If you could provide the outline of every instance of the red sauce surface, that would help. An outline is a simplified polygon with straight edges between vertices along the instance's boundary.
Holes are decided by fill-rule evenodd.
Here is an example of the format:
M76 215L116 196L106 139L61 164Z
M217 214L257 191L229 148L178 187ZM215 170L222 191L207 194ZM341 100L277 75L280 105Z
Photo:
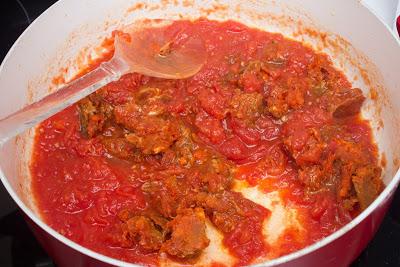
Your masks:
M238 260L237 265L248 264L260 257L277 257L300 249L332 233L347 223L373 200L381 190L380 169L377 164L377 149L373 142L369 123L360 117L359 110L364 99L358 89L353 89L344 75L333 67L328 57L283 36L249 28L234 22L222 23L200 20L193 23L182 21L165 28L166 37L178 34L197 35L204 40L208 55L205 66L192 78L177 81L156 79L136 74L129 74L102 89L86 101L68 108L42 123L38 128L32 158L32 186L42 216L49 225L67 238L93 250L124 261L154 265L158 265L160 251L185 262L195 263L199 248L194 244L185 255L176 243L166 241L155 249L152 242L145 242L143 233L135 232L136 240L129 225L145 225L151 217L143 212L155 212L168 222L167 232L178 240L179 230L190 220L201 225L205 215L224 236L223 243ZM270 217L270 211L232 191L231 180L225 181L226 177L246 181L252 186L257 186L266 193L278 191L286 207L298 209L298 219L305 231L287 228L275 244L267 244L262 234L262 222ZM132 100L145 109L162 110L160 117L144 117L142 122L135 122ZM98 102L112 108L111 118L104 112L87 115L86 125L82 125L82 112L86 112L89 105ZM181 155L183 147L180 142L183 128L190 132L193 151L190 158ZM211 170L206 161L215 158L228 172ZM168 199L192 204L189 210L176 210ZM143 190L156 181L164 185L159 191ZM166 132L152 128L159 121L169 127ZM214 208L212 200L228 207L217 216L219 206ZM199 234L200 252L208 242ZM234 226L223 225L224 218L233 219ZM240 207L241 214L229 209L232 203ZM138 124L142 127L149 138L139 133ZM190 190L200 191L204 194L197 196ZM158 224L152 218L149 225ZM134 214L124 219L126 213ZM184 190L191 192L182 196Z

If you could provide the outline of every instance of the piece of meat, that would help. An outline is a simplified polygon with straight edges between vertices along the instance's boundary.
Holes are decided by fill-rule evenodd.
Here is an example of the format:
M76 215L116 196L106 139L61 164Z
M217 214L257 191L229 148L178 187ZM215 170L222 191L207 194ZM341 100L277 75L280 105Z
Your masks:
M358 114L365 99L365 98L360 88L354 88L352 89L345 89L335 92L333 96L330 101L330 109L332 113L335 118L341 118Z
M205 247L206 248L209 244L209 240L206 235L205 215L203 210L199 207L194 209L186 209L181 211L168 225L171 230L171 238L162 245L162 250L172 256L184 259L199 256Z
M341 140L336 142L337 147L334 155L335 157L335 162L337 171L336 174L340 179L337 191L339 199L345 202L346 206L349 210L353 209L355 204L358 202L362 211L380 194L383 187L381 179L381 168L371 164L370 159L368 155L358 143Z
M208 192L215 193L223 191L230 188L232 183L231 170L232 167L229 165L225 159L215 156L212 158L207 160L200 168L201 173L200 175L202 184L206 188Z
M109 83L100 89L95 93L107 102L114 106L115 105L120 105L131 101L134 96L134 93L138 90L140 86L148 80L148 77L142 75L137 73L130 73L122 76L118 81Z
M232 182L231 166L224 158L211 154L207 149L198 147L190 152L193 158L193 162L191 162L190 169L187 169L188 160L182 158L180 153L176 159L172 159L171 168L174 172L166 177L164 175L160 175L151 180L147 181L142 185L142 189L148 197L148 201L150 205L166 218L172 218L177 215L177 211L186 197L201 191L210 192L215 193L230 189ZM185 166L180 166L182 162ZM167 173L168 169L163 172ZM173 149L177 149L174 145Z
M141 119L144 115L142 111L140 106L133 102L129 102L129 103L115 107L114 111L115 121L122 126L131 132L138 131L144 132L145 131L156 131L158 127L156 124L159 117L154 117L150 116L144 124Z
M324 55L318 54L312 58L312 62L307 66L307 73L310 80L310 91L315 97L320 97L329 91L333 88L337 87L337 82L336 78L337 76L337 72L331 65L328 58Z
M134 216L126 222L129 235L129 238L139 243L140 246L147 250L154 251L159 250L163 243L165 238L165 234L162 230L158 229L152 220L144 216Z
M366 208L370 202L379 194L379 186L374 186L374 179L364 177L367 176L373 177L373 175L362 174L356 175L365 166L373 164L373 157L369 151L365 151L363 144L353 139L346 127L340 124L332 124L326 115L330 116L329 111L333 112L339 102L341 104L349 102L341 101L338 95L332 98L332 90L324 94L321 98L322 103L333 109L326 112L321 113L321 116L316 114L322 109L314 109L314 112L304 112L303 109L291 113L282 128L282 136L286 150L294 159L299 168L298 175L299 180L306 186L306 192L314 193L323 190L327 190L334 194L347 210L353 210L356 204L359 202L362 209ZM360 89L343 91L340 97L350 94L356 97L353 99L363 99ZM342 114L348 116L353 115L359 112L359 107L356 113L350 112L346 107L346 112ZM379 181L380 177L376 174L376 180ZM328 104L324 101L330 101Z
M130 219L135 216L135 214L131 209L125 208L118 212L117 216L122 222L126 222Z
M382 190L383 186L381 179L380 180L381 174L381 168L370 165L369 165L358 168L355 173L352 177L352 181L355 189L360 206L362 210L366 209L378 196Z
M267 210L255 203L245 198L239 193L226 190L225 191L213 194L204 192L199 193L186 199L187 202L185 204L189 206L194 205L202 207L210 218L213 224L222 232L227 233L233 231L240 221L246 218L254 216L262 216L268 212Z
M321 161L320 165L314 165L307 167L303 167L299 172L299 178L310 190L317 191L323 188L336 192L338 199L341 200L344 206L348 210L353 210L355 206L358 202L362 211L379 195L383 187L380 177L381 175L381 168L372 166L369 158L360 146L354 143L341 140L336 143L336 151L328 156L328 158Z
M270 114L276 118L281 118L285 115L291 110L299 109L304 106L305 98L306 91L308 90L308 86L307 82L303 79L292 77L294 78L286 78L281 80L276 84L270 87L269 88L265 97L266 101L267 109Z
M168 231L168 220L160 214L155 211L151 209L143 211L143 213L144 215L152 220L155 225L164 232L167 233Z
M166 152L162 154L160 161L164 166L159 175L153 176L143 184L141 189L145 194L149 204L163 216L166 218L172 218L177 215L177 210L183 200L189 195L202 191L215 193L230 189L232 180L232 166L227 160L214 152L209 148L195 142L196 136L190 132L188 128L181 126L180 130L182 134L178 139Z
M266 98L267 109L270 114L274 117L276 118L280 118L286 114L288 114L287 113L289 109L289 105L287 101L287 96L288 94L286 89L280 86L275 86L270 89L270 90L267 97Z
M211 173L206 173L202 175L201 176L202 183L206 186L207 190L208 191L214 193L220 192L230 187L230 186L232 182L232 178L228 175L219 174L214 172L209 172Z
M111 118L112 114L112 106L106 103L99 95L95 93L81 100L78 104L79 117L80 121L81 133L87 138L91 138L98 134L102 131L105 124L107 120Z
M185 181L190 185L197 184L209 192L218 192L230 188L232 180L231 174L233 167L226 159L212 151L207 147L197 144L194 139L199 139L195 134L191 134L188 128L181 128L182 135L176 142L172 148L173 153L175 153L175 162L180 165L186 168L191 168L190 173L185 177Z
M101 135L99 138L100 141L108 154L114 157L122 159L131 160L138 160L141 154L137 150L134 145L128 142L125 137L126 131L117 125L116 125L109 121L103 128Z
M189 187L183 183L183 181L178 180L176 176L171 175L167 177L164 177L160 175L159 180L151 180L146 182L142 185L142 189L146 196L149 204L154 209L164 217L167 218L172 218L176 216L179 204L184 196L188 193Z
M301 88L297 86L293 86L288 90L287 101L290 108L294 109L301 108L304 104L304 93Z
M145 154L157 154L161 152L165 152L174 142L179 134L177 125L173 123L166 122L165 124L160 123L160 127L157 131L149 132L148 134L144 135L132 133L126 135L126 140L133 145L138 148Z
M313 165L309 166L306 166L300 169L299 172L299 180L306 186L307 190L316 191L320 190L324 185L325 180L326 178L329 174L325 173L323 167L319 165Z
M322 80L312 86L311 90L312 94L319 97L320 96L321 96L329 89L326 81L324 80Z
M338 192L338 195L340 199L346 199L350 198L353 194L352 174L353 174L355 165L351 163L352 162L346 164L338 161L336 165L340 165L340 173L341 179Z
M135 244L131 239L129 233L127 229L126 224L117 224L106 234L106 238L105 241L111 246L115 247L128 248L132 248Z
M149 219L156 225L158 229L160 229L167 232L167 228L168 220L154 210L152 209L146 209L141 211L133 210L129 208L124 208L118 212L117 216L121 221L126 223L128 220L136 216L144 216Z
M369 162L370 158L368 154L369 153L365 153L364 148L360 145L353 141L341 140L339 140L335 139L336 148L334 152L335 152L335 157L345 163L350 162L357 165L358 166L363 165L368 162Z
M193 138L194 134L186 127L180 127L180 137L176 141L171 152L173 158L172 161L174 161L180 165L189 168L194 165L196 160L199 160L199 157L201 157L202 153L195 153L195 151L202 149L194 142Z
M115 107L114 111L115 121L131 133L126 134L126 139L145 154L157 154L166 151L175 141L179 135L179 126L177 121L166 113L166 98L158 88L144 88L137 93L132 101L126 104Z
M285 147L290 154L296 161L299 166L307 166L319 163L322 155L326 146L326 144L321 140L318 128L311 128L305 129L303 128L298 130L291 134L288 134L283 137Z
M263 110L263 98L261 94L256 92L250 93L245 93L238 90L233 97L230 102L230 113L233 117L244 121L248 123L246 124L252 123L262 114Z
M174 145L171 152L175 154L173 161L183 167L191 169L185 177L185 182L191 186L196 185L201 187L201 188L214 193L230 188L232 180L232 172L233 166L224 158L214 153L207 147L196 144L193 138L197 138L194 134L190 135L190 131L187 129L181 129L182 134L181 136Z

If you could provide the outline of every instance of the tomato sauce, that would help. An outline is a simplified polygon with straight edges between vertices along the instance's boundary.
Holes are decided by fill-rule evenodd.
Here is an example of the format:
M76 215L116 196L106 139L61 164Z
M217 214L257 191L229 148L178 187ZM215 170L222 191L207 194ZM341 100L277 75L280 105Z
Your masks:
M352 87L344 74L334 68L329 58L300 43L285 38L280 34L270 33L250 28L235 22L215 22L202 19L194 22L180 21L164 28L164 34L171 37L180 34L199 36L204 41L208 57L202 69L191 78L182 80L163 80L135 74L129 74L43 122L37 129L31 165L32 186L41 215L48 224L62 235L90 249L124 261L150 265L159 265L162 254L183 263L195 263L211 241L205 234L206 224L212 224L223 236L223 245L236 260L235 265L244 265L281 256L300 249L338 230L372 202L382 189L376 146L373 142L369 122L362 119L359 111L364 98L360 90ZM268 243L264 233L264 221L271 219L271 210L244 197L233 186L238 180L267 194L277 191L285 209L296 209L297 227L286 227L274 243ZM219 266L225 262L214 262Z

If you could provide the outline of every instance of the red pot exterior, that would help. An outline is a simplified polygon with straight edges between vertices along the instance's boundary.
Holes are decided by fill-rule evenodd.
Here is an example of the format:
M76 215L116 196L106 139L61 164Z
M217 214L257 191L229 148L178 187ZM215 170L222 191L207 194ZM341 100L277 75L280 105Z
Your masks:
M324 246L312 252L292 260L283 263L277 266L288 267L308 267L313 266L336 267L347 266L356 259L372 238L378 229L389 206L393 197L395 189L376 207L373 212L353 228L343 235ZM48 253L59 267L100 267L113 266L88 256L70 247L56 239L33 222L29 217L25 216L25 218L36 237Z
M88 256L84 254L79 251L72 248L58 240L41 228L35 223L27 216L24 216L27 223L34 234L36 238L46 251L56 264L59 267L110 267L114 266L100 261L94 258Z

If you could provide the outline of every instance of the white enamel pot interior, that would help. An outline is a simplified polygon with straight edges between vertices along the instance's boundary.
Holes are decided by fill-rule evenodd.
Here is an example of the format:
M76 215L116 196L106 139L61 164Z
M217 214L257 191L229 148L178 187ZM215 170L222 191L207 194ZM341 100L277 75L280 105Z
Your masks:
M63 72L67 80L73 73L88 53L96 57L96 50L92 48L98 47L104 37L109 36L112 30L132 21L143 18L194 19L200 16L220 20L231 19L272 32L280 32L291 38L305 42L317 49L329 54L337 66L345 72L354 86L362 88L368 99L363 108L364 117L371 119L375 137L380 150L386 161L383 178L386 188L377 200L351 223L339 231L309 247L264 264L272 265L301 257L308 253L319 249L356 226L377 208L382 201L388 199L399 183L399 164L398 153L400 149L399 125L400 79L398 68L400 60L400 46L388 28L357 0L327 0L323 1L305 0L255 1L177 1L148 1L144 4L138 1L124 0L60 0L34 21L16 42L7 55L0 68L0 118L14 111L46 94L53 87L51 79L60 74L60 69L67 67ZM0 172L1 180L12 197L27 216L49 235L70 247L103 262L118 265L126 264L86 249L60 235L49 227L41 219L30 191L29 166L33 134L32 130L8 142L0 150Z

